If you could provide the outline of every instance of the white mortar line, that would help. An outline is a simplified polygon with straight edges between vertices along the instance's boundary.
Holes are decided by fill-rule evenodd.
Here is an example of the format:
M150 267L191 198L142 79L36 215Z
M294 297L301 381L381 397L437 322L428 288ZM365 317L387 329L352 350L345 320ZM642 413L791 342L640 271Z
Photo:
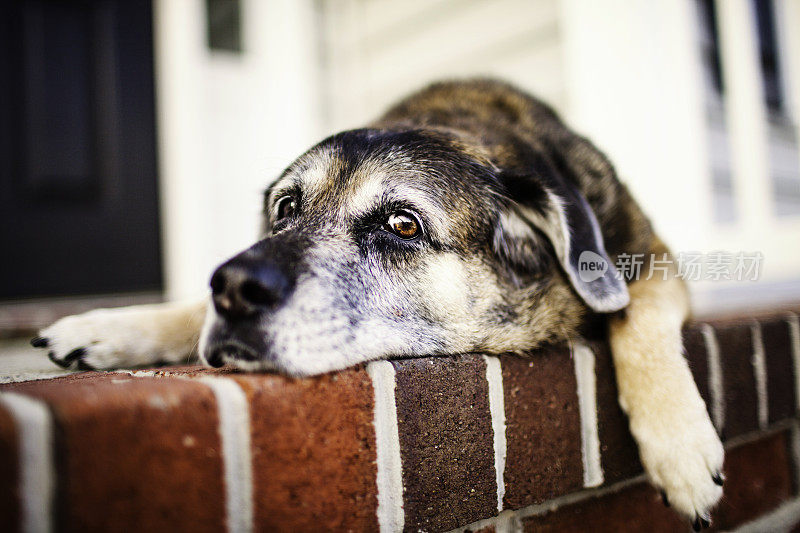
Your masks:
M208 386L212 391L216 399L219 421L219 432L221 439L225 481L227 525L229 533L247 533L253 531L253 492L251 446L251 430L248 400L243 390L235 381L225 378L205 376L197 380Z
M719 347L714 328L708 324L702 324L701 329L704 339L707 353L707 357L709 377L709 386L711 398L711 412L714 424L718 433L721 433L725 423L724 398L724 392Z
M794 367L796 410L800 410L800 320L797 314L793 313L788 313L787 320L790 331L792 355L793 363Z
M154 371L138 371L122 370L116 372L139 378L169 378L200 382L210 388L215 397L219 421L218 432L220 436L226 496L226 520L229 533L248 533L253 531L254 512L251 443L251 430L249 404L245 393L235 381L229 378L208 376L195 377L177 374L160 374Z
M505 492L504 475L507 453L506 426L502 372L501 364L498 357L483 355L486 366L486 377L488 385L489 407L493 432L494 462L496 476L497 498L497 509L499 514L503 509L503 501Z
M374 425L376 434L378 506L377 513L381 533L402 532L404 525L402 466L395 396L395 368L389 361L375 361L368 364L367 371L372 381L375 397Z
M523 533L523 527L516 513L512 511L508 510L501 513L492 519L491 525L493 525L495 533ZM466 531L474 531L480 529L470 529Z
M53 454L53 425L51 413L44 402L17 393L5 392L0 395L0 401L7 409L15 421L19 446L19 497L21 505L21 524L23 532L48 532L53 530L53 502L56 477Z
M601 463L597 415L596 392L595 359L594 354L588 346L577 341L571 347L577 384L577 392L581 424L583 473L584 487L595 487L601 485L604 480Z
M764 345L761 324L756 321L751 326L752 348L752 353L751 362L753 367L755 384L757 399L757 411L759 428L764 429L768 426L768 403L767 376Z
M506 511L497 516L494 524L495 528L495 533L523 533L523 526L516 513L510 511Z

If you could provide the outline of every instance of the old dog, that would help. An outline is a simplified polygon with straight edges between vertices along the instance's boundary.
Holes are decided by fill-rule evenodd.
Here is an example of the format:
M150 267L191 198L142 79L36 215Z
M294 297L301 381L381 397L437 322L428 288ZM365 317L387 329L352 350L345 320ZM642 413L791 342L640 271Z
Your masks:
M689 313L686 288L675 272L642 280L623 276L613 267L622 253L664 258L670 254L607 160L590 142L569 130L548 106L507 84L487 79L437 83L403 100L371 126L330 136L301 156L265 191L261 240L223 264L212 274L210 299L192 304L167 304L95 311L62 319L42 331L32 344L47 348L53 361L63 367L101 369L184 362L195 353L209 366L231 365L248 371L271 370L304 377L378 359L477 352L526 354L535 347L577 339L588 322L600 320L608 329L622 405L649 479L698 528L709 523L709 510L721 497L723 450L682 353L681 326Z

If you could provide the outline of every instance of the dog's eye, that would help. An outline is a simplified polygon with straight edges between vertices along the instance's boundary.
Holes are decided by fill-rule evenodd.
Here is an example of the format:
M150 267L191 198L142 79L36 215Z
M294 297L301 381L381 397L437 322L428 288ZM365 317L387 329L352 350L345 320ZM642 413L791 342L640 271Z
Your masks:
M294 215L297 205L295 198L287 195L283 197L278 201L277 208L277 216L276 221L281 220L287 217Z
M388 219L386 225L387 230L404 239L412 239L420 233L421 225L414 215L407 211L399 211L392 214Z

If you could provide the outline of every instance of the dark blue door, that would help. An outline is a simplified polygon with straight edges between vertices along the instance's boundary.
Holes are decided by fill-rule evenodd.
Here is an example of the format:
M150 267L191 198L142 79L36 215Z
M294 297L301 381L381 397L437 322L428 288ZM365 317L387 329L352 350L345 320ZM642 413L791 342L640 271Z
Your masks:
M161 282L153 72L152 7L148 0L41 1L5 0L0 8L0 299L160 290Z

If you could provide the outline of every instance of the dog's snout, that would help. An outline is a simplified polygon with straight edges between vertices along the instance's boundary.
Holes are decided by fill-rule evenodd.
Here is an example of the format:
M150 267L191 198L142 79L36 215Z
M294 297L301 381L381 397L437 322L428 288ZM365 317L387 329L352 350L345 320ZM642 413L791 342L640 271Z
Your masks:
M265 259L242 254L221 265L214 273L210 282L214 307L220 315L230 320L249 317L273 309L285 300L292 287L291 280L276 262Z

